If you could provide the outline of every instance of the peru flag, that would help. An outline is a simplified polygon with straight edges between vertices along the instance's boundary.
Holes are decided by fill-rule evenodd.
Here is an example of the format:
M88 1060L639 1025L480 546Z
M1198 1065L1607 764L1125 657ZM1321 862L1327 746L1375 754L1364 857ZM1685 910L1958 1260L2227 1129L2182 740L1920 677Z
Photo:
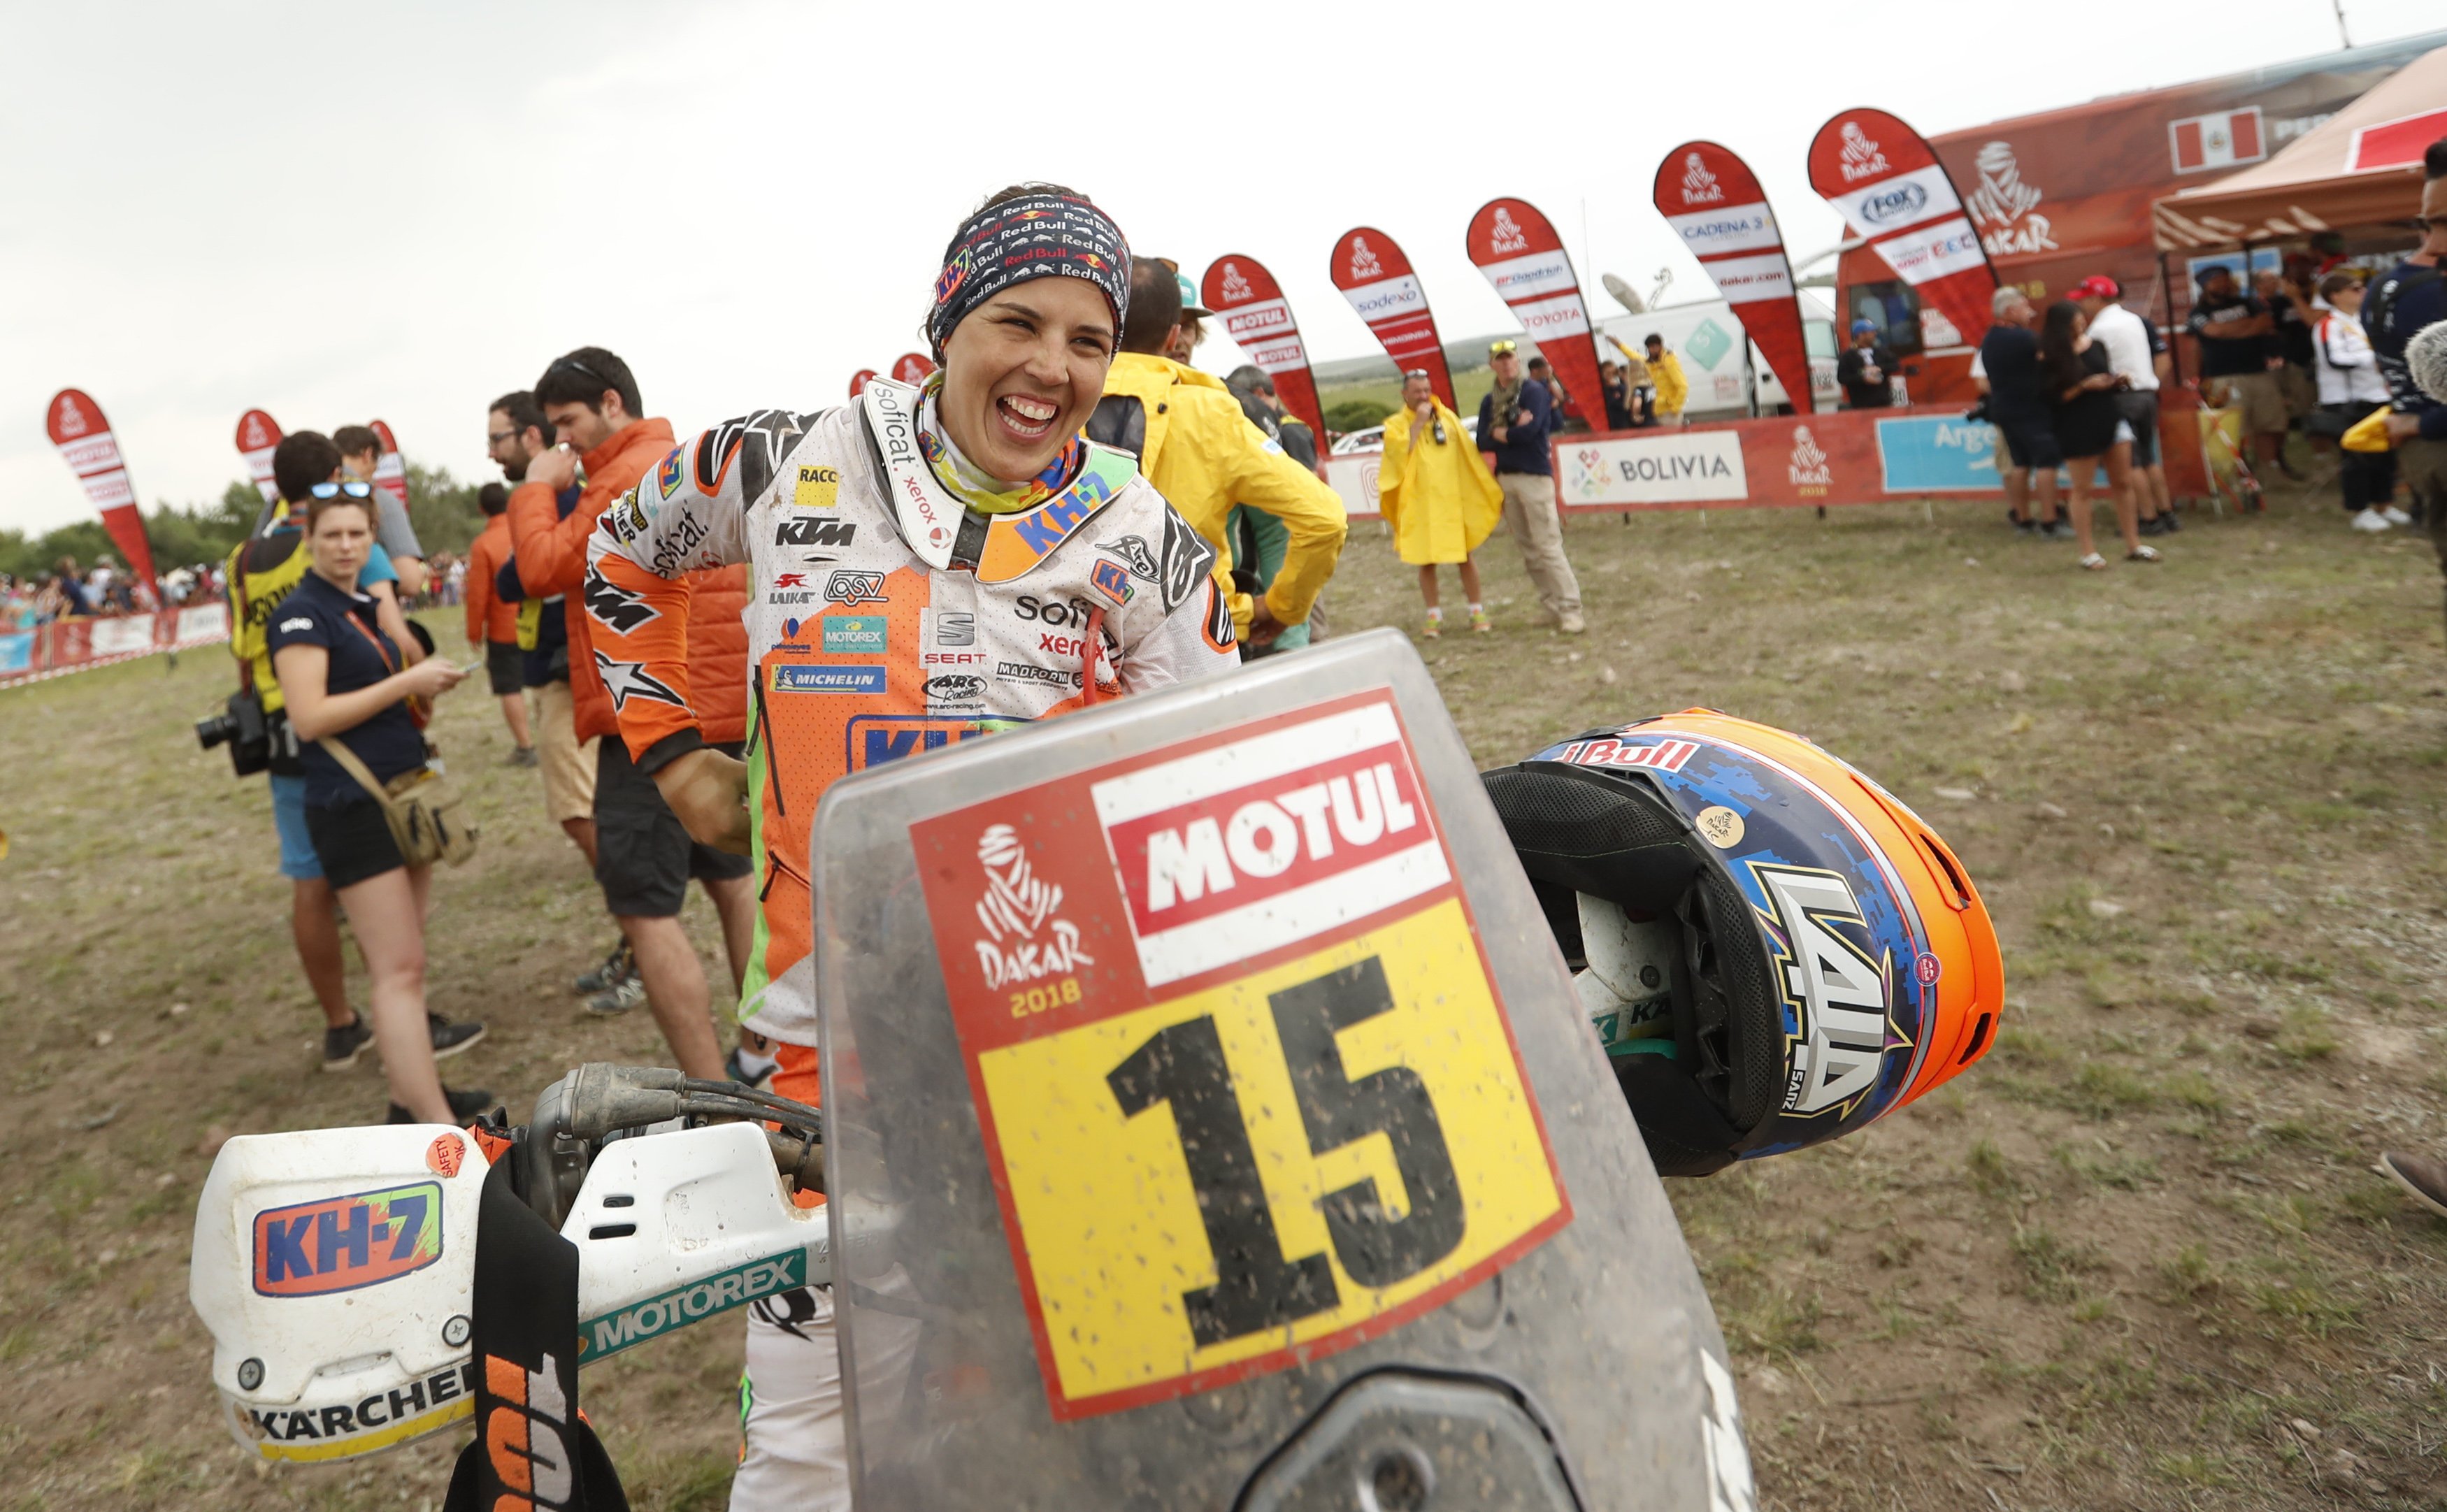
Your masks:
M2257 105L2241 109L2176 120L2169 127L2174 170L2178 174L2230 167L2260 161L2266 155L2261 111Z

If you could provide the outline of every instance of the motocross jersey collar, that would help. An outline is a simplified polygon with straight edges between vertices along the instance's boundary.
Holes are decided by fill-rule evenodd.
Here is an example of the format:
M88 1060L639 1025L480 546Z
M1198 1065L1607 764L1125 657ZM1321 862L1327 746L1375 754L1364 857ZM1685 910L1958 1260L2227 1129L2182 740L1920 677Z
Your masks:
M1002 583L1024 577L1117 495L1136 471L1134 458L1091 443L1085 459L1067 486L1034 507L1015 513L990 516L966 507L935 475L917 442L920 391L913 387L873 378L861 396L861 418L871 454L882 473L889 515L905 544L927 567L943 572L958 563L974 569L980 582Z

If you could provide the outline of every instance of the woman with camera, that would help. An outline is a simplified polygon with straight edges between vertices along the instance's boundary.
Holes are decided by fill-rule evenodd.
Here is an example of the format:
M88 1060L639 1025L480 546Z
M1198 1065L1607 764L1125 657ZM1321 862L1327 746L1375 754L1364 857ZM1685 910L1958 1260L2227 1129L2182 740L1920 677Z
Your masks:
M316 484L305 517L311 569L273 614L268 640L291 725L301 746L308 829L316 857L355 934L370 975L373 1031L390 1090L389 1122L459 1124L489 1108L496 1101L484 1090L446 1091L436 1072L426 1011L424 926L429 899L430 866L409 864L390 832L386 807L331 748L342 746L378 784L424 768L427 748L410 700L427 700L463 681L463 670L435 655L404 670L399 647L377 626L375 599L358 590L358 576L374 541L370 484L351 480Z
M2088 338L2087 320L2078 305L2060 299L2048 308L2040 339L2040 364L2054 403L2054 432L2070 476L2068 507L2080 553L2079 565L2089 571L2105 570L2107 560L2094 548L2089 493L2096 472L2102 464L2128 561L2155 562L2160 555L2139 539L2137 503L2130 485L2131 434L2115 399L2127 383L2115 373L2105 346Z

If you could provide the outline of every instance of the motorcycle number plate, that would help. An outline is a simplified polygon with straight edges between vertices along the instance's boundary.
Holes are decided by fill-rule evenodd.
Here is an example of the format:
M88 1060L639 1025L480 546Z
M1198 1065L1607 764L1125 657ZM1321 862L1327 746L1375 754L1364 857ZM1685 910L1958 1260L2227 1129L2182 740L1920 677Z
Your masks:
M1568 1199L1447 846L1390 693L1375 690L1254 721L920 822L911 832L966 1069L1053 1415L1065 1421L1207 1389L1355 1345L1434 1309L1527 1253L1571 1219Z

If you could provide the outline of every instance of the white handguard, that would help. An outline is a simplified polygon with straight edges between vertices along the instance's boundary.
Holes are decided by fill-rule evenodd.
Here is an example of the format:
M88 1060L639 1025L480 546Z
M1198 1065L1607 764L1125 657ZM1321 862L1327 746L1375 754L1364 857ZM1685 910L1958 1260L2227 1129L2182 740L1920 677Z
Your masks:
M237 1137L223 1145L199 1197L190 1283L191 1301L216 1342L212 1376L239 1444L264 1460L330 1461L377 1452L452 1426L473 1410L471 1313L478 1202L489 1164L463 1131L439 1125L403 1125ZM579 1248L581 1364L768 1295L831 1278L824 1209L798 1209L782 1184L765 1130L749 1122L616 1138L598 1153L560 1231Z

